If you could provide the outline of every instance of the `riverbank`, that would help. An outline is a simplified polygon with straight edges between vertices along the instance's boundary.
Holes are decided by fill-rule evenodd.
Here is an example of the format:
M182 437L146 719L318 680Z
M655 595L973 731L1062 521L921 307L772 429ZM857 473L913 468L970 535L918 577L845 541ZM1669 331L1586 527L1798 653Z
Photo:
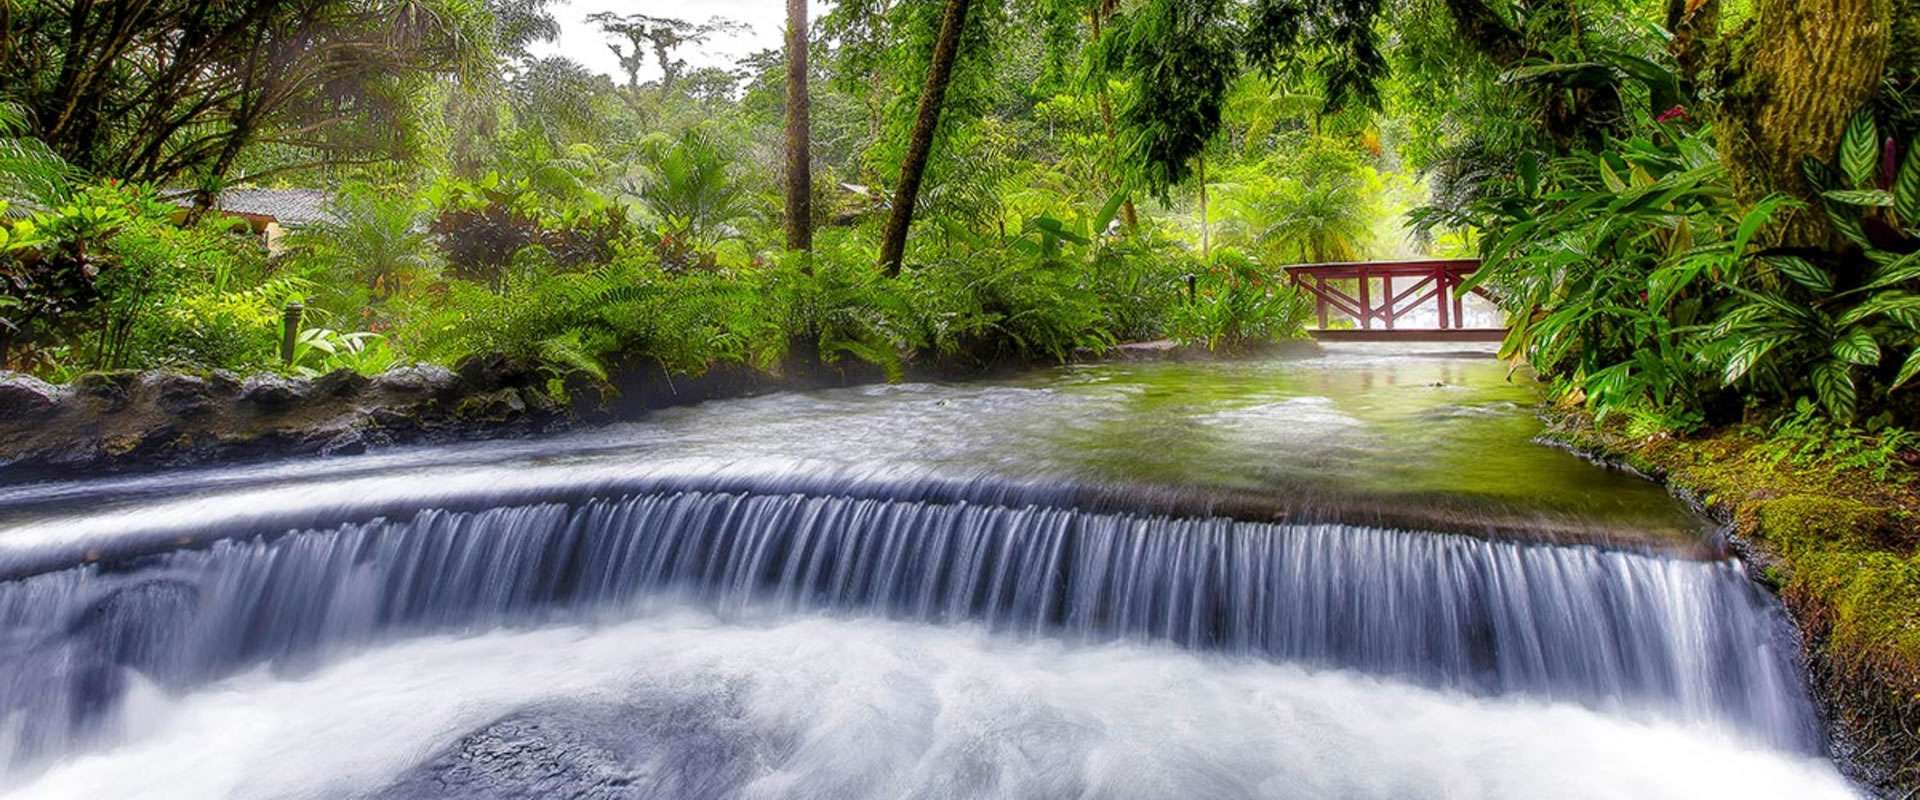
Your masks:
M1912 469L1880 474L1869 468L1832 463L1797 464L1757 430L1730 428L1694 437L1633 437L1618 426L1596 426L1584 413L1551 412L1546 437L1587 456L1646 474L1730 525L1730 537L1762 581L1777 591L1802 629L1809 676L1827 711L1837 757L1856 771L1854 777L1887 797L1920 797L1920 496Z
M165 371L89 373L60 386L20 373L0 372L0 484L49 477L306 456L350 455L392 446L521 437L555 433L578 426L637 419L655 410L719 399L751 397L778 391L809 390L885 383L890 376L877 366L848 359L828 362L799 340L773 371L727 361L696 375L671 372L650 359L637 358L613 365L604 383L576 377L558 384L542 368L498 356L469 358L450 368L426 364L403 366L369 377L347 369L312 378ZM1121 346L1077 360L1176 360L1318 352L1313 342L1300 340L1231 356L1163 342ZM1053 362L1006 360L978 363L934 359L907 363L902 378L929 381L965 380L1004 374Z

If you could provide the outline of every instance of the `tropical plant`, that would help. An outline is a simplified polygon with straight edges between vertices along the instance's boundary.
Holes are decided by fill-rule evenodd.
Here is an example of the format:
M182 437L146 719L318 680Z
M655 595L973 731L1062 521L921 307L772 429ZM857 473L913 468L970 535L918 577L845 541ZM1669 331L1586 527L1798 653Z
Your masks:
M342 188L331 200L326 218L289 234L286 241L304 270L322 285L340 287L345 294L333 302L342 311L369 301L381 300L404 288L427 281L435 275L442 259L427 228L424 206L410 195L363 184L355 184ZM347 287L363 289L363 293Z
M1561 393L1583 400L1601 416L1633 406L1662 410L1698 410L1708 402L1701 390L1708 367L1696 358L1692 330L1706 320L1716 296L1712 289L1750 250L1757 232L1770 219L1771 205L1743 217L1732 199L1720 164L1706 133L1671 128L1657 136L1642 136L1620 142L1611 150L1544 162L1532 153L1521 156L1515 181L1484 193L1469 212L1478 225L1498 233L1482 241L1482 265L1461 291L1482 286L1499 300L1511 327L1501 351L1505 357L1522 357L1556 381ZM1421 224L1430 224L1447 212L1431 209L1416 213Z
M44 211L69 199L80 172L44 143L30 135L25 108L15 103L0 100L0 202L10 202L25 212ZM4 216L4 208L0 208L0 216Z
M1726 383L1777 397L1796 397L1810 389L1822 409L1840 424L1853 420L1864 401L1874 402L1920 375L1920 153L1909 146L1904 165L1894 169L1895 147L1883 147L1873 118L1863 113L1848 129L1834 164L1808 161L1808 180L1822 189L1819 203L1829 224L1846 239L1844 249L1775 251L1743 263L1746 269L1729 277L1728 288L1739 297L1738 304L1723 315L1709 334Z
M379 334L370 332L353 332L345 333L323 328L306 328L297 335L292 353L291 365L295 373L309 377L344 369L370 375L384 372L399 363L399 356L389 347L385 338Z
M714 265L713 249L719 242L744 235L739 225L757 214L743 183L734 176L727 157L710 137L694 129L675 139L656 137L644 145L648 166L636 193L649 226L645 234L654 246L662 268L674 271Z
M1176 344L1205 347L1208 351L1238 351L1303 338L1314 306L1303 293L1267 274L1259 263L1231 249L1217 252L1210 268L1197 280L1192 298L1173 307L1169 314L1168 333Z

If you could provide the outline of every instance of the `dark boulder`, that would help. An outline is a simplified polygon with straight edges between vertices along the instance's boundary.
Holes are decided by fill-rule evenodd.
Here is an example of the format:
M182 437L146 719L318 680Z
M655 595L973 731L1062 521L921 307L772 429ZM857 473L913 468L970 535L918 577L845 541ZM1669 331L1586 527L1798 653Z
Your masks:
M500 388L523 388L537 386L544 382L545 376L538 367L525 361L499 354L469 356L462 359L455 367L455 371L468 391L488 391Z
M505 422L520 419L527 413L528 406L520 392L512 387L475 395L465 399L456 407L455 416L466 421Z
M51 411L57 407L64 393L60 388L32 376L20 373L0 372L0 419L13 420L34 418Z
M319 398L343 398L356 396L371 384L371 380L352 369L340 369L311 380L312 395Z
M423 400L450 397L459 389L460 380L458 375L443 367L425 364L420 364L392 369L372 379L369 389L388 398L406 400Z
M240 390L240 401L260 409L273 410L282 410L306 398L310 388L307 383L276 375L256 375L245 380Z
M72 382L71 386L76 396L101 404L109 410L117 410L125 406L140 376L134 372L95 372L81 375Z
M151 372L142 374L139 381L139 393L148 399L156 409L166 413L181 416L196 416L210 412L215 408L218 391L207 379L196 376L164 372Z

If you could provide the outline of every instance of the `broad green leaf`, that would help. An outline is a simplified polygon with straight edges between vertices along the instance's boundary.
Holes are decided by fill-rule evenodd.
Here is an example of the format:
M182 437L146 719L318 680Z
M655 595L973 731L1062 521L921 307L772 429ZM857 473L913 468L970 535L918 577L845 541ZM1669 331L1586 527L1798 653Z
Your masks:
M1891 291L1876 295L1843 313L1837 320L1842 325L1851 325L1871 318L1877 315L1889 315L1902 312L1920 312L1920 294Z
M1819 192L1840 187L1840 177L1830 165L1818 159L1808 156L1803 158L1801 164L1802 172L1809 185Z
M1874 272L1869 283L1861 288L1865 290L1873 290L1893 286L1920 278L1920 251L1887 263Z
M1743 216L1734 241L1732 256L1737 258L1743 255L1747 246L1758 233L1762 229L1770 222L1774 214L1783 206L1797 208L1802 206L1797 200L1785 195L1775 194L1764 198Z
M1855 207L1891 207L1894 203L1894 196L1887 191L1876 189L1856 189L1852 190L1831 190L1821 193L1824 199Z
M1747 339L1741 342L1735 347L1723 373L1723 382L1729 386L1744 376L1770 351L1792 337L1781 335L1774 335Z
M1862 327L1855 326L1834 341L1830 354L1839 361L1865 366L1873 366L1881 360L1880 348L1869 331Z
M1920 373L1920 348L1916 348L1906 359L1889 389L1896 389L1900 388Z
M1895 212L1908 230L1920 230L1920 146L1910 145L1904 163L1897 175L1893 192L1895 200Z
M1852 208L1830 203L1824 205L1825 213L1834 228L1850 241L1864 249L1873 249L1873 243L1867 238L1859 218Z
M1835 360L1823 360L1813 367L1812 378L1817 398L1835 420L1843 423L1851 421L1856 404L1856 390L1851 365Z
M1826 272L1805 259L1797 256L1774 256L1765 259L1769 265L1795 282L1817 294L1824 295L1832 292L1833 284L1831 276Z
M1865 187L1872 179L1876 171L1876 162L1880 154L1880 145L1877 128L1871 114L1864 112L1856 116L1843 135L1840 150L1840 165L1854 187Z
M1093 228L1096 235L1105 233L1129 196L1128 190L1122 189L1113 193L1102 207L1095 219Z

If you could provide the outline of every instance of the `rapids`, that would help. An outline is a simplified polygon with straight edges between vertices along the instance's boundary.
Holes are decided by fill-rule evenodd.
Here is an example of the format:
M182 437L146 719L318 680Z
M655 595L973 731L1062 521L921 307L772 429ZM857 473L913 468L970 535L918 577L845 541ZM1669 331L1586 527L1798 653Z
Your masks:
M1774 601L1719 549L1713 530L1647 484L1533 444L1527 392L1484 355L1345 347L1316 359L1226 364L1127 364L1055 369L974 384L875 387L708 403L636 423L538 441L410 449L359 457L0 487L0 792L23 797L1488 797L1846 797L1794 659L1794 635Z

